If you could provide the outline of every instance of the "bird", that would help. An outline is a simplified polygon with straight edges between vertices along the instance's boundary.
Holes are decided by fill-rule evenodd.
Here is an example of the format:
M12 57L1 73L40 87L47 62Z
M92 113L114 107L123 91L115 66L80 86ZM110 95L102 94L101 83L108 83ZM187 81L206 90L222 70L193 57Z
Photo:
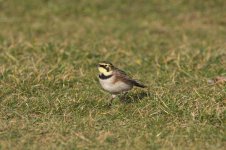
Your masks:
M122 93L126 93L134 87L134 86L142 88L144 88L148 87L139 81L134 79L129 76L122 70L121 70L113 65L113 64L107 61L101 61L103 62L99 62L97 68L98 66L99 74L98 76L100 84L103 89L111 94L112 98L110 100L108 104L111 105L113 100L117 95Z

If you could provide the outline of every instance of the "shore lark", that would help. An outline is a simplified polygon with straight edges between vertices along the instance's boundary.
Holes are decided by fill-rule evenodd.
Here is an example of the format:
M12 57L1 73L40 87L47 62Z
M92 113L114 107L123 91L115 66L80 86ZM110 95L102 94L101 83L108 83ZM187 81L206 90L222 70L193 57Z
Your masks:
M146 86L140 82L131 78L123 71L117 68L112 64L104 61L105 62L101 62L98 64L99 76L99 81L103 89L110 93L112 96L112 97L109 104L111 104L113 99L117 96L116 95L121 93L126 92L130 90L135 86L142 88L145 88Z

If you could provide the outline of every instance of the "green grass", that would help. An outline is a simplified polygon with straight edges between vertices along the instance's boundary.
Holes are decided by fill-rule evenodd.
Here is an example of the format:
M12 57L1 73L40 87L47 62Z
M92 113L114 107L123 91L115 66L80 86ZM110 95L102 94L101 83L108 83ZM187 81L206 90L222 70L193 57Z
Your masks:
M207 80L217 76L226 76L226 19L226 4L225 0L188 0L175 1L155 0L150 1L140 0L135 1L123 0L75 0L56 0L52 1L40 0L16 0L8 1L0 0L0 7L1 11L0 16L0 149L190 149L224 149L226 145L225 117L226 85L209 85ZM104 107L111 95L101 90L97 77L98 72L95 64L102 60L107 60L144 82L148 85L148 89L134 89L130 92L126 102L121 102L118 97L114 102L112 108Z

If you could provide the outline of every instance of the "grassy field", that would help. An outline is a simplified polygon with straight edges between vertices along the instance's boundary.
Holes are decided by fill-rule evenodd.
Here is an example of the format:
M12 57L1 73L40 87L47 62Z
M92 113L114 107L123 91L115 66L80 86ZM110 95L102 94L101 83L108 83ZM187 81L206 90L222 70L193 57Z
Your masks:
M226 84L209 84L207 81L217 76L226 76L226 0L154 0L150 1L146 0L63 0L0 0L0 149L116 149L196 149L223 150L226 145L226 113L225 109L226 99ZM147 89L133 89L126 98L126 101L115 100L111 108L105 106L111 96L102 90L97 79L98 71L95 65L102 60L110 61L118 67L124 70L135 78L145 82Z

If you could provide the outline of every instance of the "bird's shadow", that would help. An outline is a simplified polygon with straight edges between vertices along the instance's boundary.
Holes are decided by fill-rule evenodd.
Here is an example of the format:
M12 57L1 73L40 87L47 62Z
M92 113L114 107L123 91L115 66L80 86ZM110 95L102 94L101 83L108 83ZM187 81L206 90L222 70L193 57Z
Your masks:
M143 100L144 98L149 96L149 93L144 91L143 92L135 93L129 93L122 95L119 96L120 101L123 103L129 104L130 103L136 103Z

